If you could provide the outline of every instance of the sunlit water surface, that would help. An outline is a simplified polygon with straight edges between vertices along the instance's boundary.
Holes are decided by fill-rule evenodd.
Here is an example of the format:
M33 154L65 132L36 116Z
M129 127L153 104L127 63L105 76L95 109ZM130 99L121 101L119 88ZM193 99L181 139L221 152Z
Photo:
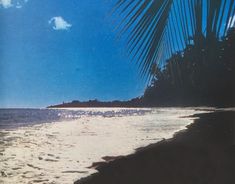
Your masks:
M133 153L135 149L144 146L157 142L163 139L172 137L174 133L182 129L193 121L192 118L180 118L183 116L188 116L203 111L196 111L192 108L157 108L153 109L121 108L86 108L82 109L4 109L0 109L0 183L8 184L19 183L27 184L36 183L70 184L82 177L85 177L97 171L89 167L94 162L104 161L101 157L108 156L114 156L127 155Z

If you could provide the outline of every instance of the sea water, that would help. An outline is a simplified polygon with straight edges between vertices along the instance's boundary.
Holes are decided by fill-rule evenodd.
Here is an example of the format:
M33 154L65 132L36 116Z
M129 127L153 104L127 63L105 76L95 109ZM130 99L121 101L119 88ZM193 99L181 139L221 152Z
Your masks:
M79 108L75 109L0 109L0 183L9 184L17 183L28 184L34 183L57 184L70 184L97 171L90 167L94 162L104 161L102 158L106 156L123 156L133 153L138 148L172 137L174 133L185 128L189 124L193 122L192 118L186 117L200 112L190 108Z

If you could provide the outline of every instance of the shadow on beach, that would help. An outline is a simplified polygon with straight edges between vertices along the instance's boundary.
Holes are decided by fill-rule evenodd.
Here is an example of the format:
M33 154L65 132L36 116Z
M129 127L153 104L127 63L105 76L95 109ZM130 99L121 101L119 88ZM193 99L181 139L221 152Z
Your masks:
M139 150L135 153L126 157L122 157L108 163L104 163L97 166L96 168L99 172L75 182L75 184L150 184L154 183L167 184L222 184L235 184L235 111L217 111L217 112L194 115L198 117L193 124L189 125L187 130L179 132L171 139L162 141Z

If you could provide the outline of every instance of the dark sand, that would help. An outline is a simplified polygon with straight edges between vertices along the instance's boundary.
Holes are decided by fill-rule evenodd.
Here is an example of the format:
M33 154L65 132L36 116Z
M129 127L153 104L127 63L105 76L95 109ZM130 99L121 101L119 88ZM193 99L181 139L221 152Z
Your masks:
M188 126L188 130L177 133L172 139L159 142L137 151L136 153L126 157L122 157L108 163L98 165L97 169L99 172L79 181L75 182L75 184L235 184L235 112L224 112L218 112L194 115L201 118L196 120L192 125Z

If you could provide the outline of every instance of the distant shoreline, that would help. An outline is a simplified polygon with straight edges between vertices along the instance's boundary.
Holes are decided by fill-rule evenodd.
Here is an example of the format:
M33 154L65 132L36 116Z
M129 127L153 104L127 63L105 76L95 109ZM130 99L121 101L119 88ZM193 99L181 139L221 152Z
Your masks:
M77 100L75 100L71 102L64 102L61 104L53 105L46 107L49 108L68 108L89 107L123 107L144 107L144 105L139 101L141 101L140 98L136 98L131 100L125 101L120 101L116 100L114 101L106 102L95 100L91 100L82 102Z
M224 183L235 183L235 177L233 172L235 168L235 111L218 111L210 113L205 113L192 116L200 118L195 120L193 124L189 125L187 130L181 131L175 135L172 139L162 141L140 149L134 154L112 160L108 163L94 164L99 172L75 182L75 184L121 184L152 184L157 183L172 184L172 183L191 184L198 183L196 184L211 183L215 184Z
M117 108L145 108L164 107L209 107L224 108L234 106L230 104L217 105L208 103L203 103L183 102L185 101L179 102L172 102L168 101L163 103L154 103L146 102L144 98L142 97L138 97L130 100L124 101L115 100L113 101L103 101L95 100L83 101L75 100L71 102L64 102L60 104L52 105L51 105L45 108L110 108L108 107Z

